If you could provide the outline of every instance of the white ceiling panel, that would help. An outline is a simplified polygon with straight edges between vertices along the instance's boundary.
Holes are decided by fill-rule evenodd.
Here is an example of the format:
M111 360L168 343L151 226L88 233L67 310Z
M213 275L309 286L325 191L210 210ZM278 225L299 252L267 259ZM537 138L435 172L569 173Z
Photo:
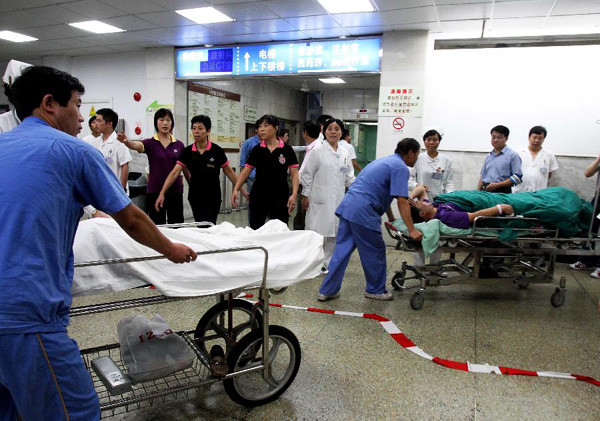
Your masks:
M107 18L126 15L126 13L121 10L116 9L112 7L94 0L81 0L62 4L61 7L77 13L88 18L91 20L101 20Z
M371 0L375 6L377 10L382 11L396 10L401 9L417 7L421 7L425 5L431 5L433 1L421 0Z
M315 0L304 0L300 1L296 0L273 0L264 3L269 9L280 17L286 18L287 17L297 17L326 14L328 12Z
M554 0L529 0L525 1L516 1L496 3L494 10L494 18L534 17L546 17L550 12L554 3Z
M342 36L348 36L351 34L343 28L331 28L333 29L311 30L301 31L313 39L324 38L334 38Z
M600 33L600 13L596 14L578 15L553 16L549 17L546 22L544 27L550 27L555 28L563 26L570 28L575 28L579 26L591 27L595 27Z
M478 37L481 35L483 20L468 20L464 21L445 21L441 22L440 26L432 28L433 32L451 33L457 34L462 37L467 36L474 37Z
M486 25L486 33L491 30L491 33L487 36L494 36L493 33L495 31L503 31L522 30L531 31L540 29L544 23L545 18L537 17L539 18L498 19L493 21L490 25Z
M16 10L27 9L51 5L55 3L54 1L50 0L2 0L1 4L3 12L15 11Z
M554 10L553 11L553 15L566 15L581 14L581 15L593 13L600 13L600 1L596 0L559 0Z
M437 20L434 8L433 6L406 9L382 13L383 24L388 25L396 25L417 23L432 22Z
M107 5L127 13L134 14L156 12L163 11L167 9L160 6L151 1L147 0L98 0L103 4Z
M262 20L246 21L243 23L255 32L253 33L286 32L296 30L296 28L285 20L277 19L270 19L268 20Z
M148 0L153 3L167 10L177 10L193 8L205 7L210 6L209 2L200 0Z
M41 36L35 38L41 39L39 40L50 39L62 38L79 37L84 36L89 34L89 32L83 31L81 29L77 28L64 24L56 24L35 28L30 28L31 32L36 32ZM46 30L49 37L50 38L46 38Z
M156 28L157 25L132 15L126 15L107 19L103 19L103 22L117 27L123 29L127 31L134 31L148 29Z
M293 41L310 38L308 35L300 31L291 31L289 32L280 32L265 34L264 35L274 41Z
M37 17L38 21L44 23L45 20L47 20L46 24L49 23L67 23L80 21L89 19L83 15L60 6L51 6L38 9L34 9L35 11L33 15ZM31 14L33 11L23 11ZM43 15L43 19L39 18Z
M436 5L438 6L443 5L458 5L463 4L482 3L482 4L486 3L491 5L492 4L492 0L434 0Z
M447 5L437 7L438 14L440 21L465 20L490 18L491 4L482 3L480 4Z
M185 18L178 14L171 11L164 11L160 12L145 13L136 15L138 17L159 26L167 27L178 26L195 25L195 22Z
M238 35L230 37L224 37L226 38L225 42L229 44L246 43L258 43L267 42L271 41L270 34L252 34L248 35Z
M249 21L265 19L275 19L279 18L278 15L265 6L260 2L255 2L251 3L245 3L230 5L219 6L216 9L230 17L239 21Z
M376 34L380 34L389 30L392 30L387 26L371 26L369 27L345 27L346 31L350 33L351 36L360 36Z
M432 31L436 30L440 27L437 22L423 22L425 23L406 24L398 25L394 25L388 26L390 29L390 31L411 31L415 30L424 31Z
M310 16L295 18L286 18L285 20L301 31L305 30L318 29L338 28L341 26L329 15L319 15L317 16Z
M375 12L371 12L367 13L358 13L336 14L330 16L342 27L351 27L370 26L374 26L383 25L382 14Z
M224 22L222 23L214 23L205 25L213 34L226 36L230 35L251 34L256 32L250 28L242 22Z

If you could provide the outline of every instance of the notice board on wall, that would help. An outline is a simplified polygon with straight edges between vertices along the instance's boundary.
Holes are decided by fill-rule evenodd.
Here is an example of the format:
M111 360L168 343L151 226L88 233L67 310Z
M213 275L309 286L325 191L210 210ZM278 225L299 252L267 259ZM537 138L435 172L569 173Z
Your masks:
M492 148L490 141L490 128L500 124L507 126L511 130L507 145L516 151L527 146L529 129L539 124L547 128L548 132L543 148L559 155L584 156L598 156L600 149L600 86L598 82L598 69L600 65L600 45L583 46L552 46L544 47L435 50L428 65L423 129L436 128L444 134L440 149L464 151L489 152Z
M190 82L188 84L188 144L193 143L193 136L189 124L194 116L199 115L205 115L210 117L212 126L211 129L210 140L225 149L233 149L238 150L240 144L243 140L244 132L243 108L241 102L241 96L238 94Z

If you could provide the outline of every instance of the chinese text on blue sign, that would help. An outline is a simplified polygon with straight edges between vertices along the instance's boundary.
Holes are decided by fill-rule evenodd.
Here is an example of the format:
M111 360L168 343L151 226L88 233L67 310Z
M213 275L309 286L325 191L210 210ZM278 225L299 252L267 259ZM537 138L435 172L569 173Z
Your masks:
M355 72L371 72L380 70L380 56L381 40L376 37L366 39L343 39L332 41L324 41L289 43L249 45L226 47L184 49L176 50L177 78L196 78L226 75L258 75Z

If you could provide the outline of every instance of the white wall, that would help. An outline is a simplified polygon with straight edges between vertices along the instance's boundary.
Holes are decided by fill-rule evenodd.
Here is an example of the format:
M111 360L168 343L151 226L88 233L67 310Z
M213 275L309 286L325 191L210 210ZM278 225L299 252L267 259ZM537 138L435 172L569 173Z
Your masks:
M378 89L337 89L333 90L325 90L321 92L322 104L322 113L330 115L343 120L356 120L356 113L351 111L359 109L364 107L370 110L374 110L378 108L378 103L379 93Z

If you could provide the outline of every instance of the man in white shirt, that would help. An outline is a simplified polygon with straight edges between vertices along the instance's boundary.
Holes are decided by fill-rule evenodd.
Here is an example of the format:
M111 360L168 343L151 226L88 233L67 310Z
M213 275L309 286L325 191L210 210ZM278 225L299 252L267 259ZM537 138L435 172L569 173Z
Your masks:
M124 189L128 192L128 183L129 163L132 159L129 149L123 144L117 140L117 136L115 129L118 122L118 114L110 108L104 108L96 111L96 120L101 136L91 140L90 144L101 152L110 168L120 181Z
M8 64L2 79L5 94L12 105L11 88L12 84L15 80L15 79L21 75L22 71L31 66L30 64L11 59ZM15 108L0 115L0 133L6 132L18 126L21 122L16 113Z
M93 139L94 139L100 136L101 134L98 127L97 117L95 115L89 118L88 124L91 131L92 132L82 139L88 143L91 143Z
M316 145L323 143L317 139L322 135L321 130L322 127L315 120L310 120L303 123L303 138L306 143L306 153L299 170L299 177L302 174L308 155ZM305 221L306 211L302 209L301 203L302 195L301 196L302 189L302 185L299 186L298 199L296 209L296 215L293 224L294 230L305 230Z
M547 130L541 126L535 126L529 130L529 146L519 152L522 162L522 170L523 174L522 183L515 186L512 189L514 193L521 192L534 192L546 188L553 172L559 168L555 156L551 153L541 148L547 135Z
M438 131L433 129L427 131L423 136L423 140L426 150L425 154L420 153L415 165L410 170L409 188L412 192L417 186L422 186L427 193L429 201L433 202L433 199L440 194L453 192L455 188L453 180L453 172L451 160L446 156L438 152L442 136ZM415 253L414 260L415 266L423 266L425 262L424 252L420 251ZM434 252L430 258L430 263L435 264L439 262L441 258L441 252ZM445 272L439 272L439 276L445 276Z

